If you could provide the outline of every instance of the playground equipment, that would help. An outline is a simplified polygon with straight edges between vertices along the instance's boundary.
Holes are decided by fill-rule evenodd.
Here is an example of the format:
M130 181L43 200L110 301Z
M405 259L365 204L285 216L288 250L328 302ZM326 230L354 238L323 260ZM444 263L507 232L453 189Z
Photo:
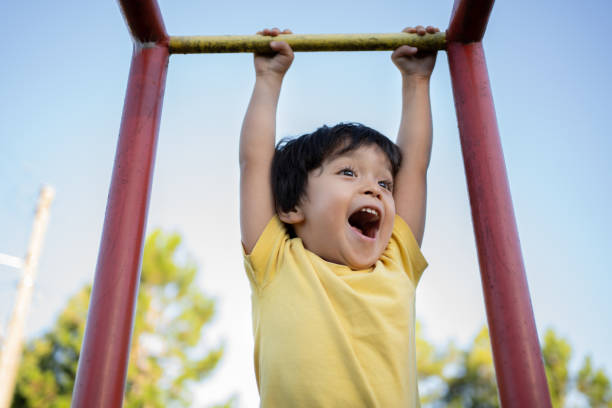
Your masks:
M445 49L448 57L469 194L500 400L504 407L547 407L551 405L522 258L482 44L482 40L494 0L455 0L450 23L446 32L427 36L421 40L410 34L376 35L369 34L338 36L307 36L287 35L287 41L303 41L303 49L296 45L294 50L391 50L402 44ZM167 68L170 53L219 52L252 52L267 41L259 37L168 37L156 0L119 0L134 42L134 47L121 126L87 324L72 401L72 407L120 407L123 398L151 182Z

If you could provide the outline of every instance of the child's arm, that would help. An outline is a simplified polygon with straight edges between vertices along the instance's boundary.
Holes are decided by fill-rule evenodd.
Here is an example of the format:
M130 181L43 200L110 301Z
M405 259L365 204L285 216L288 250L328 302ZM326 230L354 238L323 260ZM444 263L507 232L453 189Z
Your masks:
M239 157L240 169L240 212L242 241L244 248L247 253L251 252L264 228L275 212L270 179L271 164L275 149L276 110L283 78L293 59L293 52L288 44L283 42L271 42L270 47L277 53L273 55L255 55L254 60L256 75L256 80L252 96L244 119L240 139ZM278 28L262 30L257 34L275 36L282 33ZM290 30L284 30L282 34L290 34Z
M393 52L392 59L402 74L402 115L397 142L403 154L403 161L395 180L394 196L397 213L407 222L420 246L423 238L426 210L426 175L430 159L432 140L432 124L429 91L429 83L431 74L435 64L436 52L429 53L418 51L415 47L403 46ZM415 28L406 28L404 32L422 34L439 32L437 28L419 26Z

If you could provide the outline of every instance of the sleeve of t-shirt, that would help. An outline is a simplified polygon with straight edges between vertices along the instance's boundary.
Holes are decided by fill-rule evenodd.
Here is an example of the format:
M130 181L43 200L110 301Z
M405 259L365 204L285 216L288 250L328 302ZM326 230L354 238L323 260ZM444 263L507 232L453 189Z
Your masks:
M422 253L416 240L410 228L404 220L398 215L396 215L391 238L389 243L383 254L383 258L390 262L397 263L406 273L416 286L423 272L428 264Z
M246 254L243 249L244 264L247 275L254 288L261 289L264 287L273 279L276 272L282 247L289 237L284 225L276 215L271 218L258 239L253 249L250 254Z

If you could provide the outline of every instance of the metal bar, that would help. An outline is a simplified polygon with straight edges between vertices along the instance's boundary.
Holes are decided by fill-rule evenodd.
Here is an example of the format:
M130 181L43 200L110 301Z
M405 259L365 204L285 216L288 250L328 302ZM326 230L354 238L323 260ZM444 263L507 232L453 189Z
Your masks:
M494 0L455 0L450 23L447 32L447 42L458 42L465 43L481 41L485 32L489 17L493 6Z
M119 0L120 6L134 41L141 43L160 43L167 42L168 36L158 4L156 0Z
M503 407L550 407L551 403L526 278L495 113L482 43L461 44L456 42L448 44L447 50L469 194L488 320L500 398Z
M440 50L445 49L445 33L441 32L422 36L402 32L398 33L376 34L283 34L273 37L257 35L195 36L172 36L169 40L170 54L209 53L250 53L254 52L263 53L272 52L268 44L272 41L283 41L288 43L294 51L374 51L393 50L402 45L410 45L425 50Z
M82 350L80 356L72 403L72 407L122 407L134 312L140 275L140 267L155 154L169 54L166 46L142 47L136 45L132 59L121 125L98 260Z

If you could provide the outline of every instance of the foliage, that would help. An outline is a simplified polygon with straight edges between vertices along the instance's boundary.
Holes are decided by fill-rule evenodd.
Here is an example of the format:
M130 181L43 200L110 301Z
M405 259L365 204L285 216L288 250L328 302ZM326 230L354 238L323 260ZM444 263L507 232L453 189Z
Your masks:
M33 340L26 348L23 354L12 405L14 407L46 407L59 408L70 407L71 396L77 369L77 363L85 327L85 322L90 293L90 287L85 287L70 299L52 329L41 337Z
M545 334L544 339L544 344L542 349L545 368L552 404L555 408L564 406L565 400L569 386L569 369L568 367L572 352L571 347L567 341L558 337L552 329L548 329Z
M465 351L458 350L452 343L444 348L438 349L423 337L421 326L417 323L417 367L419 375L421 395L421 401L424 406L439 407L451 407L494 408L499 406L493 360L488 330L485 326L479 332L470 346ZM545 332L542 350L542 355L553 407L565 407L567 396L572 392L581 394L591 407L604 408L612 408L612 389L607 375L600 369L596 370L592 368L591 358L587 357L578 373L570 373L569 365L572 353L570 344L550 329Z
M450 407L475 407L486 408L498 406L497 390L493 365L493 358L491 349L488 329L484 326L476 337L471 348L460 354L457 364L459 368L457 374L451 377L447 383L447 390L442 400Z
M415 336L417 353L416 356L418 371L418 377L420 385L420 395L421 403L424 405L438 401L442 398L445 384L449 379L445 374L445 368L456 361L457 355L460 351L456 349L452 343L445 349L437 349L434 345L427 341L423 335L422 324L417 320Z
M591 407L599 408L612 407L612 391L609 379L604 372L600 369L594 371L590 356L586 357L582 367L578 374L577 387L587 398Z
M165 234L156 229L146 240L143 256L141 276L128 370L124 406L128 408L145 407L187 406L192 402L188 385L202 380L211 373L224 353L222 347L202 353L202 339L203 327L214 316L214 302L203 294L195 283L197 269L190 261L182 262L176 261L181 239L177 234ZM24 353L12 407L49 407L56 408L69 407L76 373L77 363L84 332L86 315L91 288L85 287L70 299L51 330L28 344Z

